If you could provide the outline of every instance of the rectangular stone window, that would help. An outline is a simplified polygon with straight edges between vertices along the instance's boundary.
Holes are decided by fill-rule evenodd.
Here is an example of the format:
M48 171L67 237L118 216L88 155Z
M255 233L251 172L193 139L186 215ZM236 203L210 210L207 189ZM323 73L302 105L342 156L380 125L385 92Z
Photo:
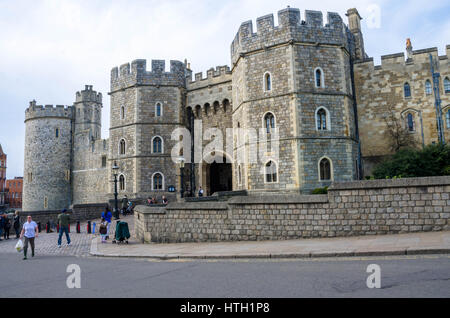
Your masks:
M44 209L48 209L48 198L46 197L44 197Z
M28 181L31 182L32 182L32 172L29 172L28 175Z
M106 156L102 156L102 168L105 168L106 166L107 161Z
M65 177L66 181L70 181L70 170L66 170L66 172Z

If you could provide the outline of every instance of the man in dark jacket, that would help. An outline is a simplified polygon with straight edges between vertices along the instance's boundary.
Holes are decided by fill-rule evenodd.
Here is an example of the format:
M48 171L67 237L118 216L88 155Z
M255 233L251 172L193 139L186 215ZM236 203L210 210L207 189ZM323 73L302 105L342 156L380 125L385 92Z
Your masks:
M0 241L2 241L1 236L2 238L4 227L4 220L3 215L0 214Z
M5 213L3 216L3 220L4 238L5 240L9 240L9 231L10 233L11 223L9 218Z
M20 218L19 211L16 211L15 213L13 225L14 229L16 233L16 238L18 239L20 235L21 226L20 225Z
M69 229L70 217L66 209L63 209L61 214L58 215L59 230L58 247L61 247L63 233L67 234L66 235L67 243L70 247L71 242L69 234Z
M128 199L126 194L125 196L122 200L122 214L124 215L126 214L126 210L128 206Z

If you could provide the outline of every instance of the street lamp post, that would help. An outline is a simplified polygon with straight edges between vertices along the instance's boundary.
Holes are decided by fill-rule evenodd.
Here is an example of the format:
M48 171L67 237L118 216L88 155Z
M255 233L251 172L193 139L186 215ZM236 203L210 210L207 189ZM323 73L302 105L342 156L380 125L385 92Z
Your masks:
M181 158L178 158L178 162L180 167L180 197L183 198L184 196L184 174L185 160L183 157L179 157Z
M114 164L112 168L113 169L114 179L114 191L115 203L115 207L114 211L115 217L116 220L120 219L119 215L118 204L118 199L117 182L117 178L119 167L118 167L116 162L114 162Z

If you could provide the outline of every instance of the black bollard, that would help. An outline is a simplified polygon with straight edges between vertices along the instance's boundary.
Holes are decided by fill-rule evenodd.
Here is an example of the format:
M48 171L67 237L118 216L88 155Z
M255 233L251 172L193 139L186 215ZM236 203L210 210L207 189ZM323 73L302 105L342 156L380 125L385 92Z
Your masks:
M50 221L48 221L46 227L46 232L49 233L50 233L50 229L51 231L50 226Z
M38 232L41 233L41 222L38 222Z
M88 221L87 226L87 233L90 234L91 234L91 221Z
M81 233L80 228L80 221L77 221L76 230L76 231L79 235L80 231Z

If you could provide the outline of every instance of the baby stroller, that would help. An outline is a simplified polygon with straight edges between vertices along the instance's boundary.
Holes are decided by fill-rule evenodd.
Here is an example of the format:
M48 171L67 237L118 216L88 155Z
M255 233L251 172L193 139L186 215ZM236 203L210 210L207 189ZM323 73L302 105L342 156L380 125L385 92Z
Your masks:
M112 242L114 244L121 244L125 243L128 244L128 240L130 237L129 229L128 227L128 223L126 222L121 221L117 221L116 225L115 238Z

